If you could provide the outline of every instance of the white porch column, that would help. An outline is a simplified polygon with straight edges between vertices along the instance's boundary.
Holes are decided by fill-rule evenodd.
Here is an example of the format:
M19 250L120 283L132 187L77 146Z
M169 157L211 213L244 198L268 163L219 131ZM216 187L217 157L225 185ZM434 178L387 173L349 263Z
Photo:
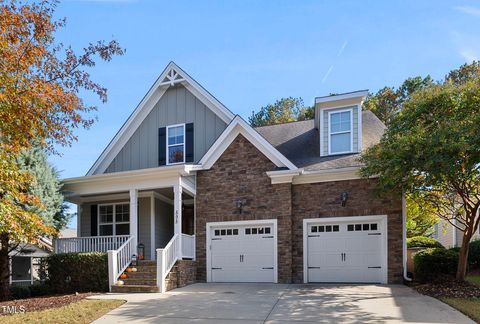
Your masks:
M138 243L138 190L136 189L130 189L129 194L130 192L130 235L133 236L133 246L136 254L137 247Z
M76 205L77 207L77 227L76 231L77 233L77 237L81 237L81 224L82 210L82 206L80 203Z
M181 238L182 230L182 188L179 182L174 187L174 218L175 216L174 223L174 234L178 234L179 235L178 246L178 250L179 258L183 258L182 251L182 236Z

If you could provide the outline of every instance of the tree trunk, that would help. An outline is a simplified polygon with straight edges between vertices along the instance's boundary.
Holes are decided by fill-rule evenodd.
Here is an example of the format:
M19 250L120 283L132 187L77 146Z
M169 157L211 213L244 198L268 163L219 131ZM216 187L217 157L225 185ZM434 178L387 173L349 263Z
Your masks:
M459 255L459 259L456 276L456 279L460 281L464 281L466 275L468 264L469 245L470 241L472 235L470 230L469 230L465 232L463 234L462 244Z
M8 256L9 248L9 235L6 233L2 233L0 236L0 295L0 301L8 300L10 297L10 275L9 254Z

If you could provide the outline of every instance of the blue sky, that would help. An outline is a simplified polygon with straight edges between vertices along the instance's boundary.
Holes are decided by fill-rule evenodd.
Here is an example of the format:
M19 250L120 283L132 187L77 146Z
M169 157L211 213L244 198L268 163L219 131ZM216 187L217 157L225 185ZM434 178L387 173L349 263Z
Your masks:
M99 104L98 121L89 131L77 130L78 141L70 147L60 149L62 155L49 158L65 178L84 175L141 99L169 61L173 60L235 113L247 119L253 110L286 96L302 97L306 104L312 104L315 96L364 89L375 91L386 85L398 85L409 76L430 74L434 78L441 78L450 70L480 57L480 3L472 1L216 1L69 0L59 3L57 17L67 17L67 26L58 33L57 39L80 50L91 41L117 39L126 50L126 54L108 63L101 63L91 71L92 78L108 88L108 104L101 104L91 95L84 96L89 104Z

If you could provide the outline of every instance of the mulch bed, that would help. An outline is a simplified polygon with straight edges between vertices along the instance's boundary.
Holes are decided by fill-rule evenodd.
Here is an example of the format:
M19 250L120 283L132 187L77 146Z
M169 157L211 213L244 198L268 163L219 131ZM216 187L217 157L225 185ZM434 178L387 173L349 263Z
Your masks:
M422 284L414 284L411 286L419 292L419 293L437 298L447 297L462 298L469 298L473 297L480 298L480 286L474 285L470 283L466 282L460 282L453 280L446 280L442 282Z
M48 296L36 297L0 302L0 316L5 315L9 315L8 311L3 313L2 308L7 306L10 307L15 307L18 309L22 306L24 307L26 312L38 311L46 309L62 307L71 303L79 301L89 296L96 295L93 293L76 293L78 294Z

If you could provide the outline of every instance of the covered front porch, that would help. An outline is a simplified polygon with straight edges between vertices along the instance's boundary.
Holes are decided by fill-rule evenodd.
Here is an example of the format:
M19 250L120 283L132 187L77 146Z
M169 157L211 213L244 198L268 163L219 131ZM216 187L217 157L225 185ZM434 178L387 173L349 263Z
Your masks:
M54 241L54 253L87 252L107 252L109 256L110 285L114 285L135 255L140 260L157 260L157 273L163 278L156 278L160 287L165 276L176 261L180 259L195 260L195 175L185 171L185 166L174 166L161 169L131 171L69 179L64 182L69 194L67 199L77 205L77 238L61 238Z

